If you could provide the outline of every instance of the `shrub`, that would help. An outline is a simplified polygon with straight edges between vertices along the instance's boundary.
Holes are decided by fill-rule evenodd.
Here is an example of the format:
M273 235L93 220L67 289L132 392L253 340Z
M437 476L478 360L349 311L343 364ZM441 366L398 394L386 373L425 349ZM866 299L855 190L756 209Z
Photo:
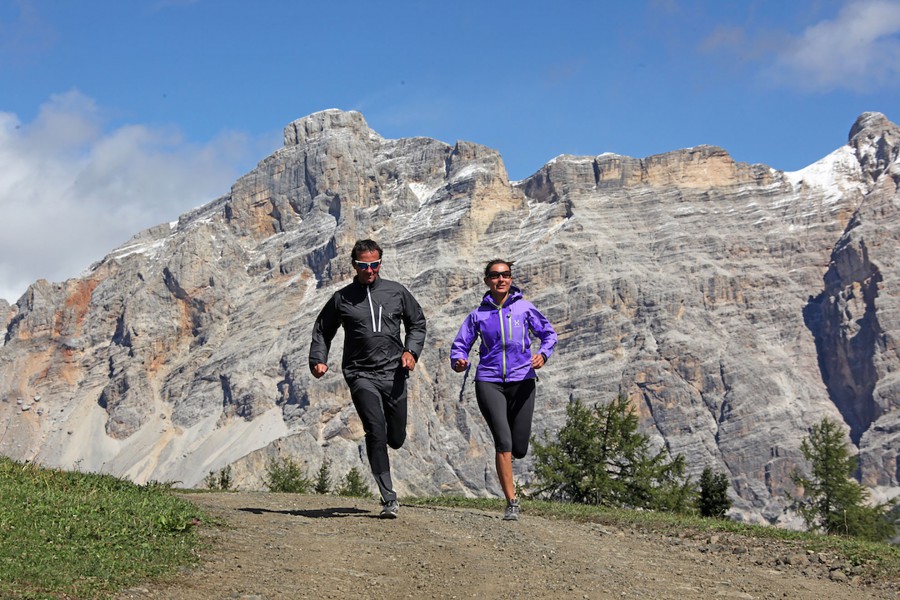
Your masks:
M296 462L289 458L277 458L271 460L267 463L264 483L270 491L275 492L298 493L308 493L312 485L305 472Z
M368 485L363 482L361 474L355 466L348 471L342 480L337 490L337 495L345 496L367 498L375 498Z
M205 480L206 489L227 491L232 488L233 483L231 467L232 466L228 465L217 472L210 471Z

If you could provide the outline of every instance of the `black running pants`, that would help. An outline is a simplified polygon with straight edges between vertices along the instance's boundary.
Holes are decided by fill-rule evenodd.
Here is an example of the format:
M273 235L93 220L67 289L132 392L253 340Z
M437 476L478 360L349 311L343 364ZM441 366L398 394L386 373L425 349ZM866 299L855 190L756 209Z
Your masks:
M522 458L527 454L531 432L536 387L534 378L516 382L498 382L476 381L476 396L479 408L486 421L493 436L496 452L511 452L515 458Z
M372 473L376 475L390 472L390 465L387 447L399 449L406 439L407 411L407 382L408 370L401 368L396 371L393 380L368 379L364 377L357 377L348 383L353 403L362 422L365 434L366 451Z

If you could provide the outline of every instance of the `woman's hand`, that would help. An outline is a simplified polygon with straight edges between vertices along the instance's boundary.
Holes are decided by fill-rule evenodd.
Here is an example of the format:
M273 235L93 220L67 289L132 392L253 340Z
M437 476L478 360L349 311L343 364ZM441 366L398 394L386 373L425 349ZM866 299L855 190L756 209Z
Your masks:
M458 359L454 361L452 366L453 370L457 372L463 372L469 366L469 361L465 359Z
M545 360L543 354L538 354L531 357L531 366L535 369L539 369L545 364Z

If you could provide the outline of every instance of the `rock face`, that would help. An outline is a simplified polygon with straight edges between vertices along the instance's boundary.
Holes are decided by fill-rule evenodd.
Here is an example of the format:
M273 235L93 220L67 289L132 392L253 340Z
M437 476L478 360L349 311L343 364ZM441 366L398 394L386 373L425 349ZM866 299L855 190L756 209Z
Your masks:
M0 325L1 323L4 330L5 330L7 325L14 315L13 307L11 307L5 299L0 298Z
M329 110L298 120L285 128L285 145L236 182L229 194L170 223L142 232L99 262L84 277L56 285L39 280L8 310L5 341L0 351L0 453L52 465L199 487L208 473L230 464L239 488L260 488L267 459L288 455L315 472L326 457L339 476L354 466L367 473L361 428L339 370L341 333L332 348L331 373L317 381L306 366L311 322L328 297L351 278L349 252L354 240L371 236L386 248L382 276L402 282L418 297L430 321L426 349L410 382L410 420L406 445L391 457L400 494L497 494L492 444L474 399L473 386L448 368L448 348L462 319L484 293L480 272L489 258L515 259L515 281L554 324L560 339L556 355L540 373L534 433L552 433L563 424L569 401L606 402L624 393L639 412L643 429L672 452L684 454L694 475L707 466L730 475L737 512L747 519L777 521L783 514L792 471L804 463L798 446L813 424L826 417L844 422L861 458L861 480L887 496L900 492L900 386L896 338L900 332L898 209L900 129L876 112L862 115L851 129L849 144L795 174L734 162L722 148L704 146L641 159L607 154L594 157L560 156L522 182L510 182L497 151L464 141L452 146L429 138L383 140L358 113ZM527 485L533 472L530 456L516 463L517 478Z

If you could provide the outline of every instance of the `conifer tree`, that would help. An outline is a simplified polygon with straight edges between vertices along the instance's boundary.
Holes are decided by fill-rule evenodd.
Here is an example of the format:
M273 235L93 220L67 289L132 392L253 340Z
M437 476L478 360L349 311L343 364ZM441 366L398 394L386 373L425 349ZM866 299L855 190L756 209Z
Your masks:
M667 450L652 451L649 437L638 432L638 419L626 397L621 396L609 404L595 404L591 409L577 399L567 406L567 421L553 441L544 433L542 441L534 440L535 469L538 480L543 487L541 491L552 498L580 503L619 507L648 508L662 510L685 511L693 494L693 485L684 477L685 461L682 454L670 459Z
M728 477L723 473L714 473L711 468L707 467L702 472L699 482L700 491L697 501L697 506L702 516L714 518L724 518L726 513L731 508L731 501L728 497L727 492L729 486Z
M837 423L825 418L818 424L813 426L810 435L801 442L801 451L811 467L810 476L806 477L797 472L793 477L795 484L802 488L803 496L795 500L794 506L806 522L808 528L831 534L859 537L876 541L887 539L894 533L894 527L885 517L886 505L871 506L867 505L868 491L852 477L857 468L856 457L850 455L846 442L846 434Z
M313 488L316 494L330 494L332 486L330 464L330 462L326 457L323 461L318 472Z
M207 488L211 490L219 490L226 491L230 489L233 483L232 478L231 465L227 465L217 472L210 471L206 478L204 480Z
M307 493L312 485L312 481L307 477L303 468L293 460L289 458L275 458L267 461L264 483L270 491L275 492L296 493L303 494Z
M361 474L356 467L352 467L343 478L337 491L337 495L344 496L368 498L373 498L374 496L370 489L364 482Z

